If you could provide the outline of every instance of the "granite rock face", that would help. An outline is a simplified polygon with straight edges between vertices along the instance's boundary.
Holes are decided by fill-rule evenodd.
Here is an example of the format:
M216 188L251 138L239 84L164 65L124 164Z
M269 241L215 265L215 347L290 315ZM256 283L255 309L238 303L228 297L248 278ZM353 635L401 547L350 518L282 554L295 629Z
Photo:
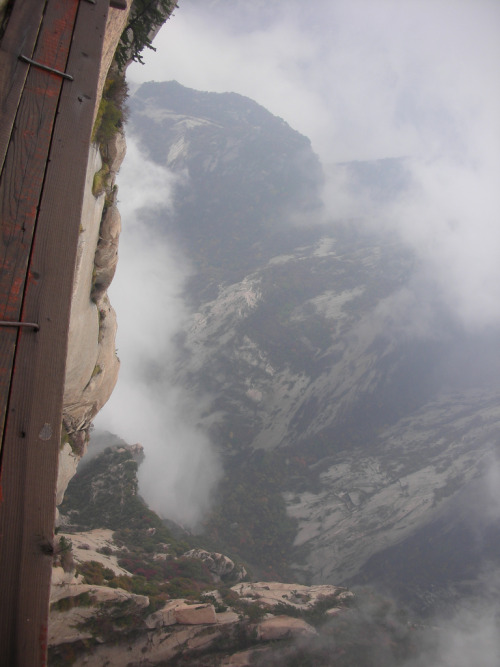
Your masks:
M52 652L59 646L75 644L85 641L90 648L75 660L74 665L137 665L142 664L159 665L179 657L192 658L194 665L207 653L213 653L211 665L245 665L255 651L262 657L269 643L275 651L281 641L285 646L298 639L309 638L317 635L316 629L303 619L280 613L274 615L272 606L266 605L267 616L257 623L232 609L217 613L211 603L195 603L182 599L169 600L162 608L150 614L145 614L149 602L146 596L135 595L119 589L85 585L76 581L67 582L62 575L54 578L50 624L50 645ZM308 601L302 604L296 603L296 610L313 609L322 597L316 597L313 590L310 596L307 587L299 587ZM269 590L278 591L280 584L268 582L264 584L255 584L256 588L267 586ZM236 650L242 640L253 649L240 653ZM339 614L345 609L343 601L337 600ZM91 622L99 605L98 623ZM239 599L237 595L234 608L238 609ZM125 618L134 619L125 624ZM101 634L105 627L107 635ZM260 604L254 601L256 608Z
M117 381L119 362L115 352L116 315L109 302L106 291L114 275L118 258L117 249L120 230L120 215L115 205L116 191L114 180L126 153L125 135L119 131L105 146L92 145L89 156L78 247L77 264L75 268L63 404L63 445L60 452L57 497L57 505L61 502L68 483L86 449L92 420L109 398ZM109 8L101 58L97 96L94 114L96 118L106 78L110 69L118 43L128 20L133 0L126 0L126 9ZM104 192L94 196L94 178L102 167L101 150L106 153L106 161L109 167L108 189L114 193L110 207L109 196Z
M119 367L115 341L117 327L116 314L109 301L107 291L114 275L118 258L118 242L121 229L120 215L113 199L111 204L107 203L109 196L104 192L95 196L93 192L94 176L102 167L100 151L95 145L90 152L74 282L70 323L63 409L64 436L69 440L62 448L60 455L57 501L61 502L68 483L75 471L79 460L86 450L89 429L93 419L110 397L117 380ZM124 157L125 139L120 132L107 144L111 156L109 189L113 191L115 198L114 178Z

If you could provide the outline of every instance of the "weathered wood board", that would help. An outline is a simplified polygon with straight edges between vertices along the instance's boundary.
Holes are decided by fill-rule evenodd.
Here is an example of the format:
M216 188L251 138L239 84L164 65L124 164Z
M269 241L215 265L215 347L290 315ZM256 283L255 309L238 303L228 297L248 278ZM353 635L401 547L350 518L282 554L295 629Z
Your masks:
M48 606L51 571L56 482L71 296L88 155L101 53L109 0L97 0L96 4L75 0L48 0L32 58L71 74L73 81L23 63L22 67L28 70L11 127L0 184L0 319L38 322L40 330L0 328L1 393L5 418L1 456L0 546L0 660L4 665L32 667L45 664ZM20 5L45 4L23 0ZM11 69L17 82L17 64Z
M54 123L63 81L61 77L19 61L26 74L25 84L17 107L12 131L0 177L0 320L20 321L28 263L32 248L32 242L37 218ZM33 54L34 60L63 71L66 67L79 0L56 0L48 4L37 44ZM12 370L12 364L18 333L15 329L3 329L0 336L0 436L3 430Z

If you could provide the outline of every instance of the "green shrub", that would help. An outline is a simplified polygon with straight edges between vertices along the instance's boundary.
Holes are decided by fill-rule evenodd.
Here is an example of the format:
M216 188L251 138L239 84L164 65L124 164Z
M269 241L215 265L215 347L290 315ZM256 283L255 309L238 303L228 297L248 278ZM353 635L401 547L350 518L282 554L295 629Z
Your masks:
M94 174L92 186L92 193L94 197L97 197L105 191L107 187L110 175L109 167L105 162L102 167L99 171Z
M62 535L61 535L55 546L54 553L54 558L53 562L54 566L61 566L65 572L69 572L74 568L73 551L72 552L73 546L71 540L66 538Z
M100 563L96 561L86 561L88 562L81 563L77 565L76 572L84 577L84 583L92 585L105 585L105 580L114 577L114 573L110 569L106 568Z
M94 125L92 137L92 141L96 142L102 146L112 139L116 133L120 130L126 121L128 114L126 103L128 96L128 87L124 75L113 69L111 69L105 82L101 100Z
M57 611L68 611L76 607L86 607L93 606L96 601L94 597L89 594L89 592L84 592L75 596L69 596L56 601L51 604L50 609Z
M152 45L150 36L165 22L177 6L174 0L134 0L127 24L122 34L115 55L115 61L120 71L123 71L129 60L143 63L141 52L146 48L156 50Z

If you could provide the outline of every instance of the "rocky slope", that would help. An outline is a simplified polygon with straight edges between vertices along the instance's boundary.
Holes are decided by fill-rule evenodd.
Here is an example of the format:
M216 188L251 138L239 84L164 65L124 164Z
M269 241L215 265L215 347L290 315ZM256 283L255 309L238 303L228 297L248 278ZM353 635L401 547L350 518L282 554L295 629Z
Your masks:
M175 382L211 401L203 426L225 459L226 476L219 490L219 503L208 525L227 545L258 567L276 564L276 554L287 551L295 575L304 581L339 583L361 573L370 558L409 537L452 508L459 491L483 477L494 460L500 425L498 371L495 336L464 333L454 322L443 303L418 283L416 257L396 239L335 218L321 207L322 170L306 139L251 101L234 94L217 95L188 90L173 82L142 85L132 104L132 130L156 161L184 176L176 194L174 216L165 211L151 221L152 228L179 244L196 268L185 295L193 309L190 329L179 337ZM404 163L351 164L350 168L360 176L360 187L378 188L383 197L404 186ZM267 512L269 538L262 542L262 521L238 521L246 502L257 512L262 502L251 497L252 487L273 500L274 512ZM247 486L238 471L243 468L253 479ZM287 516L274 511L284 501ZM295 526L292 552L289 526ZM244 486L247 500L237 495Z
M192 548L168 530L137 496L137 466L143 455L140 445L117 444L87 463L70 484L61 517L66 532L59 532L52 584L49 635L50 665L177 665L184 664L209 666L296 664L290 659L298 659L300 664L316 664L317 655L328 648L329 659L335 658L337 665L360 664L360 655L381 651L387 656L385 664L400 664L417 650L416 628L383 597L373 597L373 593L361 593L356 597L347 589L331 585L308 586L276 582L250 582L244 568L225 555L198 547ZM361 639L358 629L361 624L370 634L369 648Z

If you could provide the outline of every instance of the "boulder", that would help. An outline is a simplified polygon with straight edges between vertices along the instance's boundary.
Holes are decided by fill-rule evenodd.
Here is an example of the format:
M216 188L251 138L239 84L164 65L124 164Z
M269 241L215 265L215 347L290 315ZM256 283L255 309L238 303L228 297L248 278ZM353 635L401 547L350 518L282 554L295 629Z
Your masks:
M175 612L176 609L181 606L186 606L184 599L174 599L165 604L163 608L149 615L145 620L146 627L153 629L158 629L167 626L173 625L177 623Z
M202 604L200 605L190 605L180 606L175 609L174 613L177 623L187 625L213 624L217 623L217 618L215 612L214 606L210 604Z
M316 635L317 633L313 626L310 625L303 619L282 615L266 619L259 623L256 629L257 639L261 641L270 641L301 637L304 636Z
M185 557L194 558L201 560L210 572L215 576L217 581L229 577L240 582L247 574L245 568L241 566L236 566L234 562L228 557L218 552L211 552L197 548L189 551L184 554Z
M209 604L188 605L183 599L171 600L161 609L148 616L145 621L145 625L151 629L158 629L163 627L177 624L184 625L212 625L218 622L213 605Z

